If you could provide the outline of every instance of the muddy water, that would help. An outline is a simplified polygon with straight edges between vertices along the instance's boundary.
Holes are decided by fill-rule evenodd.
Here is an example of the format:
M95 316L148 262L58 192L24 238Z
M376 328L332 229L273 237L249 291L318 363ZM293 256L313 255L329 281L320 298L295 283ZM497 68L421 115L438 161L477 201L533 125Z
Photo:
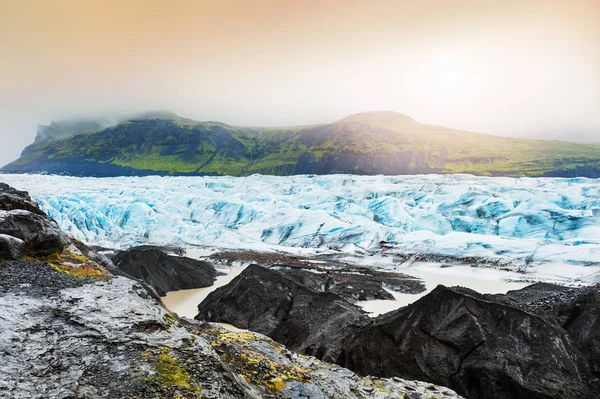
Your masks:
M469 288L481 293L505 293L511 290L521 289L531 283L516 281L523 276L511 273L494 270L463 267L441 268L442 264L422 263L416 263L408 267L401 267L391 270L388 265L383 265L383 270L399 272L422 279L426 285L426 291L419 294L403 294L388 290L396 300L383 300L361 301L357 303L373 317L409 305L428 293L440 284L448 286L461 286ZM197 314L197 305L203 301L209 293L222 286L227 284L243 271L243 268L235 267L228 267L228 275L217 277L214 286L203 288L170 292L162 298L166 307L180 316L192 318ZM209 255L215 251L200 249L187 250L186 256L198 259Z
M184 290L169 292L166 296L162 297L163 302L170 311L174 312L183 317L192 318L197 315L197 305L203 301L209 293L222 286L227 284L243 271L243 269L234 267L228 267L229 273L224 276L218 276L216 279L215 284L210 287L196 289Z
M425 283L427 289L423 293L417 294L403 294L388 290L396 300L383 300L361 301L357 303L360 306L373 317L408 305L414 302L431 291L437 286L441 284L447 286L460 286L469 288L481 293L486 293L503 294L511 290L518 290L532 283L505 280L501 277L514 277L510 275L503 275L502 272L487 273L483 272L479 269L469 268L470 275L466 275L468 270L457 268L454 270L449 270L436 267L428 267L424 268L418 268L400 269L396 271L422 279Z

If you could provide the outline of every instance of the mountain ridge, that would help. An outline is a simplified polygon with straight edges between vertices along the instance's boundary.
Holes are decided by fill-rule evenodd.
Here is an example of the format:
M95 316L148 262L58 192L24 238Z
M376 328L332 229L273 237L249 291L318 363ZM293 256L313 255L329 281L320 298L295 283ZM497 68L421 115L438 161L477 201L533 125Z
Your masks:
M286 127L252 127L234 126L214 121L200 122L165 111L154 111L121 121L114 126L104 127L100 121L81 119L77 122L59 121L40 129L34 143L24 149L19 159L1 169L8 173L57 173L88 176L153 175L221 175L242 176L256 173L272 175L321 174L362 174L366 175L437 174L466 173L487 176L516 176L600 177L600 145L571 143L560 141L507 138L423 124L404 114L391 111L364 112L351 115L332 123Z

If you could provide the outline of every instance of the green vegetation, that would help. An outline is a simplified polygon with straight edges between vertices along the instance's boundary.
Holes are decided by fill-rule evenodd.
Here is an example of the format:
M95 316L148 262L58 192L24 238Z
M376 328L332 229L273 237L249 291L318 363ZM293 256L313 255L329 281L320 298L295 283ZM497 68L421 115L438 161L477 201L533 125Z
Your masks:
M175 388L187 391L185 396L180 397L201 398L201 388L193 383L190 373L186 369L184 365L174 356L169 348L162 348L159 354L155 355L149 352L142 355L146 359L151 361L155 374L149 377L149 382L153 382L158 384L164 388Z
M20 159L2 169L9 172L63 172L93 175L150 174L177 175L224 175L241 176L256 173L277 175L342 173L369 174L465 173L488 176L502 175L509 176L600 176L600 145L587 145L556 141L514 139L466 132L421 124L404 115L391 112L378 112L357 114L331 124L288 128L248 128L231 126L216 122L198 122L164 112L141 116L100 131L94 131L94 125L57 123L63 133L44 136L26 149ZM76 133L77 126L88 129Z
M112 275L102 266L83 255L76 254L66 249L63 252L59 253L58 252L42 258L38 258L26 257L25 260L38 260L46 262L51 267L58 272L65 273L78 278L93 281L106 281L111 279Z
M261 341L271 346L274 350L281 352L282 348L272 340L257 336L250 332L241 332L237 333L233 332L219 331L215 329L211 332L214 334L211 345L216 348L224 361L240 376L250 383L256 385L263 386L268 390L275 394L280 390L286 388L286 383L291 381L310 382L312 381L309 374L309 370L305 370L294 364L286 365L276 362L246 345L247 341Z

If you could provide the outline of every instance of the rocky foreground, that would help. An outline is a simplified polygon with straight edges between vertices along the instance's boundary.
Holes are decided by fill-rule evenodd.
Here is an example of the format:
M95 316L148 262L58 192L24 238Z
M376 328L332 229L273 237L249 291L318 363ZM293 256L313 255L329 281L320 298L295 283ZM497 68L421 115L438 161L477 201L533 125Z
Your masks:
M66 235L25 193L0 184L0 398L289 398L459 398L452 390L437 385L398 378L372 378L360 376L349 370L320 361L312 357L294 353L263 335L245 332L233 332L205 323L180 320L162 306L156 291L176 286L177 282L167 279L148 279L135 268L117 267L109 259ZM214 278L210 271L204 270L203 278Z
M440 286L413 304L373 319L367 316L351 299L323 286L319 289L300 283L296 276L258 256L256 265L249 266L229 284L212 292L199 306L198 320L221 321L262 333L294 350L336 363L360 374L423 380L450 387L467 398L530 398L534 399L567 398L598 398L600 390L600 286L568 288L547 284L537 284L503 295L483 295L465 288Z

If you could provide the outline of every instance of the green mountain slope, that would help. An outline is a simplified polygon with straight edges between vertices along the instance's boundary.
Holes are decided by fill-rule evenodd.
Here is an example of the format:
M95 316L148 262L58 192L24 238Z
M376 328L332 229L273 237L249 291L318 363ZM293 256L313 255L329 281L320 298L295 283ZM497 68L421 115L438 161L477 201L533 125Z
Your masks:
M236 127L217 122L198 122L169 113L149 114L122 122L115 126L100 130L95 124L83 123L76 127L66 122L54 123L53 134L45 134L24 150L20 159L2 168L7 172L43 172L101 176L163 174L190 175L247 175L255 173L280 175L345 173L368 174L468 173L481 175L532 176L577 176L600 177L600 145L587 145L556 141L529 140L498 137L421 124L402 114L391 112L369 112L353 115L331 124L283 128L260 128Z

